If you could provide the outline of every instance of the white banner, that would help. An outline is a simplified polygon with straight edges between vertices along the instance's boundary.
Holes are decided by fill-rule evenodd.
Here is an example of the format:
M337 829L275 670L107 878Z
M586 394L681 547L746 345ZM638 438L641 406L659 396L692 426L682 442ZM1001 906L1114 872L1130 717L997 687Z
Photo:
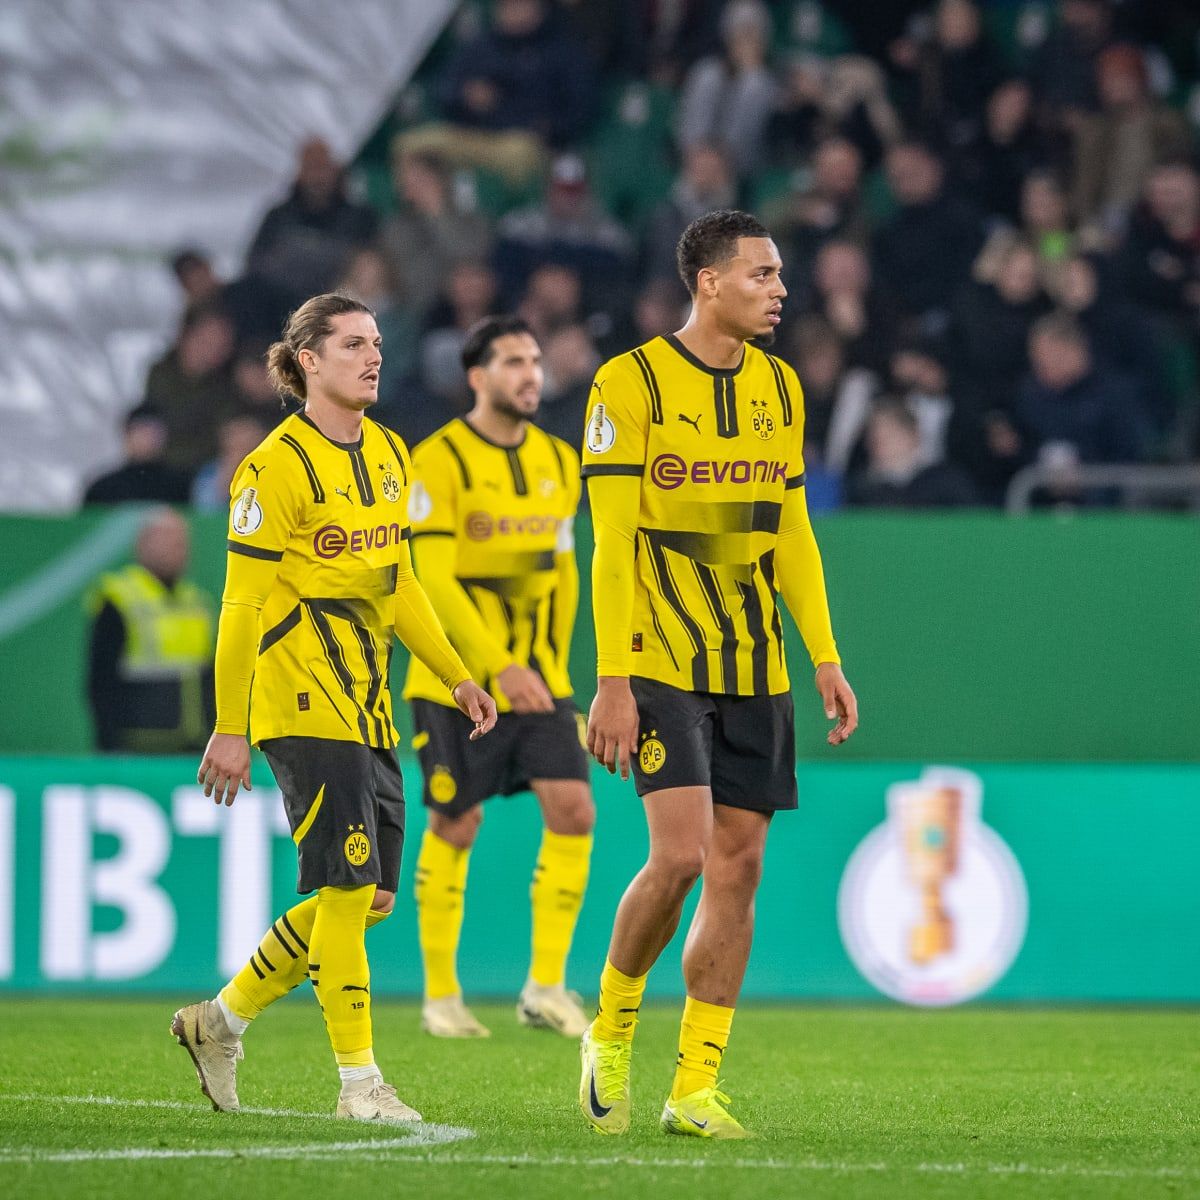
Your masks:
M0 510L65 511L76 505L86 481L120 458L120 419L140 400L147 367L172 341L180 311L180 296L168 265L171 254L186 246L201 246L225 275L236 274L263 214L290 191L299 146L310 136L323 136L341 158L352 158L456 7L456 0L138 0L7 0L0 8L0 345Z

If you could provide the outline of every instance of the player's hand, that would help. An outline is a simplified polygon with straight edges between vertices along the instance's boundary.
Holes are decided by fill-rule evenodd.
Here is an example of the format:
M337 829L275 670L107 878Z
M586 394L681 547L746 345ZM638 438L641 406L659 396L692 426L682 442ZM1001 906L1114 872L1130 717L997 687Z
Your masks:
M494 728L497 718L497 711L494 699L472 680L468 679L459 684L452 693L453 699L460 710L474 722L475 727L469 736L472 742L483 736Z
M631 767L631 758L637 743L640 715L627 677L599 677L597 694L590 708L587 732L587 749L594 758L612 774L619 770L622 780L628 780Z
M515 713L546 713L554 711L555 706L553 697L539 673L532 669L513 662L494 678L510 704Z
M203 786L205 796L211 796L216 804L233 805L240 785L247 791L251 790L250 773L250 749L247 739L241 735L223 734L214 732L207 745L197 776L198 783Z
M817 668L815 684L823 703L826 717L837 722L826 737L832 747L842 744L852 735L858 726L858 710L856 698L839 665L832 663L823 663Z

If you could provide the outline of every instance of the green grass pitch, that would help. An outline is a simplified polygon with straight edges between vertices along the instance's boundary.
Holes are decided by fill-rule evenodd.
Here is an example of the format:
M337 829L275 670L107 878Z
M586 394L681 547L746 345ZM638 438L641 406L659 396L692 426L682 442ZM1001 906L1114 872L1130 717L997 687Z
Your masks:
M494 1037L477 1043L435 1041L418 1033L415 1006L379 1002L375 1007L377 1057L402 1096L422 1110L429 1125L418 1132L332 1120L338 1082L312 996L298 993L266 1014L246 1036L239 1088L247 1113L215 1115L199 1092L188 1056L166 1032L176 1001L8 999L0 1003L0 1194L9 1197L201 1198L331 1196L538 1200L543 1197L759 1198L1118 1197L1200 1197L1200 1023L1195 1012L976 1010L944 1012L746 1005L735 1022L724 1078L739 1115L761 1135L753 1142L717 1144L662 1136L655 1121L671 1077L678 1015L676 1006L648 1006L639 1032L633 1070L634 1128L625 1138L603 1138L586 1128L577 1109L578 1057L573 1042L517 1027L510 1006L478 1006Z

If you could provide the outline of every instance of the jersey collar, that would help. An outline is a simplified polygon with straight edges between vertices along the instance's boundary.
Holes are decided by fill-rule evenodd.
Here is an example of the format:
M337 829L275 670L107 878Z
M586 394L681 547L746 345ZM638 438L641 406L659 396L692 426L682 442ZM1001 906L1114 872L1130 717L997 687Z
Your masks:
M353 443L345 443L337 441L324 434L305 412L301 410L295 414L300 420L311 428L325 441L329 444L348 453L361 450L364 444L365 430L365 424L358 440Z
M456 418L471 434L491 447L506 451L513 451L521 449L528 438L529 422L527 421L523 430L521 440L513 445L504 445L489 438L473 426L463 417Z
M731 378L739 374L745 363L746 351L744 345L742 357L737 366L732 368L718 368L712 367L705 363L688 350L684 344L673 334L666 334L661 337L667 344L693 366L710 376L722 378Z

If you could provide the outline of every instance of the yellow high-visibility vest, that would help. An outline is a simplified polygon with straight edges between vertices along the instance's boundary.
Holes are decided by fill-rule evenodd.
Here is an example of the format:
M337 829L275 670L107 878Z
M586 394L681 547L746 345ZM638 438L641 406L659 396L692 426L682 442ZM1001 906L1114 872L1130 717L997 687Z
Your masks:
M140 564L132 564L101 577L95 593L95 610L110 602L122 617L126 633L124 647L118 670L123 683L173 683L180 689L179 722L173 729L126 730L129 748L153 750L177 748L180 744L201 742L207 731L201 679L211 664L214 648L214 625L211 606L203 590L183 579L170 589Z

